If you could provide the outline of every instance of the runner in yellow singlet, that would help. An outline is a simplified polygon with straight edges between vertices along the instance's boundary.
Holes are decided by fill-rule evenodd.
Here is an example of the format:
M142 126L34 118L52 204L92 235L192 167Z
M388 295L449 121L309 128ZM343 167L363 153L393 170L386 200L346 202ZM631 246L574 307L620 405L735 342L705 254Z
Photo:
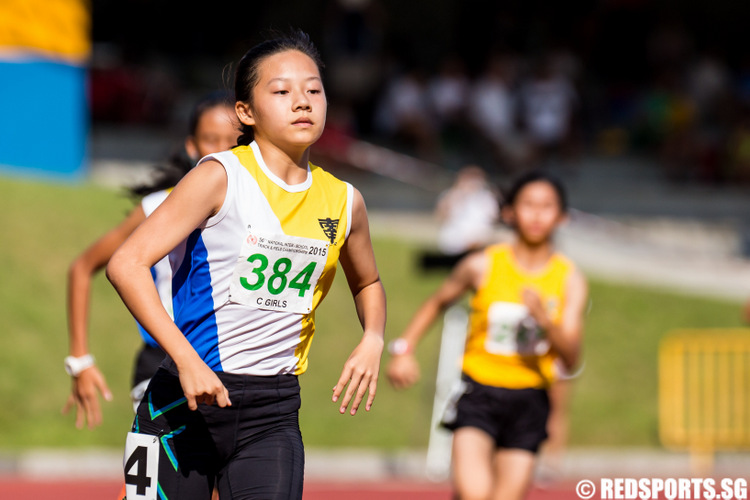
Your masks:
M388 346L392 357L387 369L388 378L396 388L407 388L419 379L419 365L413 353L418 343L441 312L470 290L474 292L463 364L462 394L443 417L443 425L454 431L452 473L457 497L461 500L486 499L511 500L524 498L531 485L538 449L547 436L546 428L550 405L547 391L555 378L554 365L557 359L568 372L574 370L580 358L584 309L587 299L587 285L585 279L572 262L555 250L552 241L553 232L565 220L567 204L565 191L557 178L536 170L520 177L507 193L502 213L504 221L515 230L513 243L494 245L465 257L441 286L419 309L401 336Z

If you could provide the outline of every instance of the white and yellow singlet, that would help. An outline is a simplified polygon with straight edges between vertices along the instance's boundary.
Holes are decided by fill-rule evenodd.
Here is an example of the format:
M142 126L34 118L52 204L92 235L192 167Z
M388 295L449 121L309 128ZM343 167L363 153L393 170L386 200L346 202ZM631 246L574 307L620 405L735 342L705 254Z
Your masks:
M310 163L306 180L302 184L288 185L267 168L257 144L253 143L209 156L200 161L215 160L224 166L228 177L227 194L220 210L197 229L170 255L174 272L173 289L175 322L208 366L215 371L252 375L302 374L307 368L307 356L315 329L314 310L327 293L333 280L340 251L350 230L353 187Z

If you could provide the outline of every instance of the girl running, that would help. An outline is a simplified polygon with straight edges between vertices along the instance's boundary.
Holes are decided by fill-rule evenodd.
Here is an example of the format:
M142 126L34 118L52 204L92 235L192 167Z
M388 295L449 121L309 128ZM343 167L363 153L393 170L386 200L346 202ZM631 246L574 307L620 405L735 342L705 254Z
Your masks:
M133 234L112 257L106 273L130 311L168 354L145 394L126 444L125 473L129 498L158 498L209 499L215 481L222 499L299 499L302 495L304 455L298 420L300 393L297 376L305 371L314 329L314 311L331 286L338 260L342 265L365 333L345 364L332 396L341 413L355 414L362 403L369 411L375 397L385 322L385 298L372 249L364 200L357 190L308 162L310 146L321 136L325 123L327 102L321 79L319 54L305 33L298 32L255 45L239 62L235 74L236 110L243 132L235 149L205 157L177 186L161 206ZM170 254L173 270L174 321L162 308L148 269L179 244L178 250Z
M115 251L135 229L166 197L169 191L193 166L197 160L210 153L222 151L235 145L239 132L235 114L226 95L214 93L199 101L192 112L189 122L189 132L184 145L185 151L173 156L168 166L160 171L151 183L136 187L131 190L133 195L143 197L138 206L133 209L126 219L95 242L72 262L68 275L68 304L69 355L65 360L66 371L72 376L72 391L63 410L64 414L75 406L76 411L75 427L81 428L87 423L90 428L102 422L99 394L109 401L113 397L104 376L95 364L88 348L88 310L91 282L94 274L107 264ZM148 383L164 357L164 353L155 341L138 325L139 330L144 341L137 355L133 373L131 397L136 408ZM153 266L152 270L163 305L171 313L171 270L168 260L164 259Z
M401 336L389 345L392 358L386 372L396 389L408 387L419 379L419 368L414 353L417 344L441 312L468 291L473 291L469 329L463 360L462 392L455 405L446 412L442 424L453 431L453 479L458 499L523 499L531 485L538 448L545 438L549 404L547 390L555 376L553 366L557 358L570 371L578 362L581 346L582 320L588 287L583 276L570 261L553 249L552 238L554 231L566 217L566 196L561 184L554 178L542 172L531 172L518 179L508 193L502 211L503 218L514 230L516 238L512 243L494 245L465 257L441 286L419 309Z

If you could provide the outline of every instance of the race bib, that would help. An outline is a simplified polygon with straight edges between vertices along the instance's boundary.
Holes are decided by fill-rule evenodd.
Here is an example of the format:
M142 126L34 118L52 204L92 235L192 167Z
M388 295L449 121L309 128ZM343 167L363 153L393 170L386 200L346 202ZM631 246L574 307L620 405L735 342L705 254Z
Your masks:
M527 307L520 304L504 302L493 302L489 308L488 313L488 321L487 338L485 346L488 352L493 354L510 355L516 354L527 355L541 355L547 352L549 345L537 323L530 315Z
M271 235L250 232L244 241L230 286L230 301L261 309L306 314L311 312L315 287L323 271L327 258L329 244L321 240L285 235Z
M157 500L159 448L159 438L153 435L141 434L129 432L127 436L123 463L126 487L126 498L130 500Z

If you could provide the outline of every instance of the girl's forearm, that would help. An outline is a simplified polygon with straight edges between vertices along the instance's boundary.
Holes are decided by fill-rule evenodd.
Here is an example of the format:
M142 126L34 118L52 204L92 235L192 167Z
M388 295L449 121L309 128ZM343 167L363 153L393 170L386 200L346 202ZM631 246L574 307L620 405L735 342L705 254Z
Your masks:
M558 354L562 361L568 369L573 369L578 363L580 351L580 342L570 338L570 334L566 336L561 326L549 323L545 329L548 339L553 350Z
M386 298L384 288L381 281L378 279L358 292L354 298L357 314L365 334L373 334L378 335L382 338L384 335L386 320Z
M76 357L82 356L88 353L87 322L90 292L91 272L77 259L70 267L68 275L68 295L67 299L68 317L69 347L69 354Z
M443 308L439 302L433 298L430 298L421 306L405 329L400 337L406 341L411 351L415 350L416 346L424 336L437 318Z
M164 308L159 297L147 265L129 262L126 257L115 254L107 268L107 276L133 316L159 344L162 349L170 356L179 367L198 358L197 353L177 327L172 319Z

